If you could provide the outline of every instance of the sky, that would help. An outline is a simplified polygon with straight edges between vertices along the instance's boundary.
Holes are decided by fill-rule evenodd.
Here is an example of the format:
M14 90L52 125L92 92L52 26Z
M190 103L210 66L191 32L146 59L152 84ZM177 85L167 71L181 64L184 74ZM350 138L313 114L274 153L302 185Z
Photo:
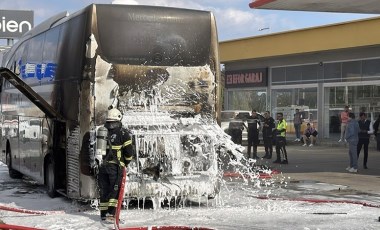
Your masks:
M360 14L332 13L301 12L251 9L249 6L250 0L2 0L0 3L0 9L5 10L30 10L34 11L35 25L56 14L65 11L73 13L92 3L101 3L106 4L113 3L164 6L194 9L212 11L215 15L217 23L219 40L222 41L262 35L279 32L336 23L377 16L376 15Z

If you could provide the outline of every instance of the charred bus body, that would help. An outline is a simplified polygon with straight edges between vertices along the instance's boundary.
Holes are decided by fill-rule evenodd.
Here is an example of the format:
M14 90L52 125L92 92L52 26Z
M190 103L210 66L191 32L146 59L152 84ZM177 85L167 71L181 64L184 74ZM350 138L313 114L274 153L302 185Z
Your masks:
M101 163L101 157L97 155L96 137L99 128L104 125L107 112L110 108L117 108L124 113L122 123L131 131L136 151L135 161L130 164L128 182L125 189L126 197L211 196L218 194L216 142L216 117L220 109L217 102L220 96L218 87L219 77L218 43L214 18L211 12L161 7L114 5L94 5L71 15L64 13L49 19L24 35L4 56L1 72L1 120L2 127L1 160L7 164L12 178L26 175L47 186L49 195L53 196L59 192L71 198L87 200L97 198L96 166ZM160 178L145 171L152 168L157 169Z

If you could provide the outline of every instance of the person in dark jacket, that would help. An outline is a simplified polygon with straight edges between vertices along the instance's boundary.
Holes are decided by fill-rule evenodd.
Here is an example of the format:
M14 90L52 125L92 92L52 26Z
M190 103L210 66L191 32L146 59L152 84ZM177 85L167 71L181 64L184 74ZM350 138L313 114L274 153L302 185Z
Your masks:
M380 151L380 132L379 128L380 122L380 114L377 119L374 123L373 126L374 134L376 138L377 146L377 151Z
M248 158L257 159L258 159L257 154L257 149L259 142L259 141L260 121L258 116L256 110L252 110L252 114L247 119L248 128L247 126L248 134L248 145L247 152ZM253 152L251 155L251 147L253 147Z
M122 120L122 115L120 111L116 109L112 109L108 111L105 126L108 130L108 146L107 153L104 158L99 170L98 180L100 191L100 203L99 205L101 220L109 223L113 223L115 217L115 213L118 202L118 196L121 184L123 167L126 167L132 159L133 153L132 141L128 130L122 127L121 118Z
M229 129L228 127L229 135L230 135L233 142L237 144L242 144L242 133L244 129L244 125L243 120L240 120L235 118L236 120L231 121L229 124Z
M270 112L268 111L266 111L264 115L263 130L262 128L264 146L265 150L265 154L263 158L267 159L271 159L272 158L273 148L273 131L275 127L275 123L274 119L270 116Z
M362 147L364 147L364 154L363 167L364 169L368 169L367 165L368 155L368 149L370 138L370 133L369 135L370 130L370 126L371 124L370 120L367 119L366 113L362 112L359 114L360 118L358 121L360 131L358 135L359 139L357 147L357 156L359 160L359 157Z

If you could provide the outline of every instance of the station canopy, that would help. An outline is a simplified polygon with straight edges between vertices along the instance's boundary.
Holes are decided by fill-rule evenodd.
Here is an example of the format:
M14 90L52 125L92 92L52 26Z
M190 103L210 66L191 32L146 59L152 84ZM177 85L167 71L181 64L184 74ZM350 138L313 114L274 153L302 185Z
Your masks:
M302 11L325 12L355 13L376 14L380 14L380 0L254 0L249 4L250 8L257 9L285 10L294 11Z

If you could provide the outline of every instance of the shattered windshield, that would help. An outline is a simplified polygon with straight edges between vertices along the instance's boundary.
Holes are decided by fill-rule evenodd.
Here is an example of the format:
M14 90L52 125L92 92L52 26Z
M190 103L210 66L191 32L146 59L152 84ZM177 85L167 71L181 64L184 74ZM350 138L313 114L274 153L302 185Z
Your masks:
M192 113L206 115L211 115L215 112L214 76L208 66L194 67L153 67L141 66L115 65L111 71L113 79L118 85L119 105L123 110L146 111L167 111L171 113Z

